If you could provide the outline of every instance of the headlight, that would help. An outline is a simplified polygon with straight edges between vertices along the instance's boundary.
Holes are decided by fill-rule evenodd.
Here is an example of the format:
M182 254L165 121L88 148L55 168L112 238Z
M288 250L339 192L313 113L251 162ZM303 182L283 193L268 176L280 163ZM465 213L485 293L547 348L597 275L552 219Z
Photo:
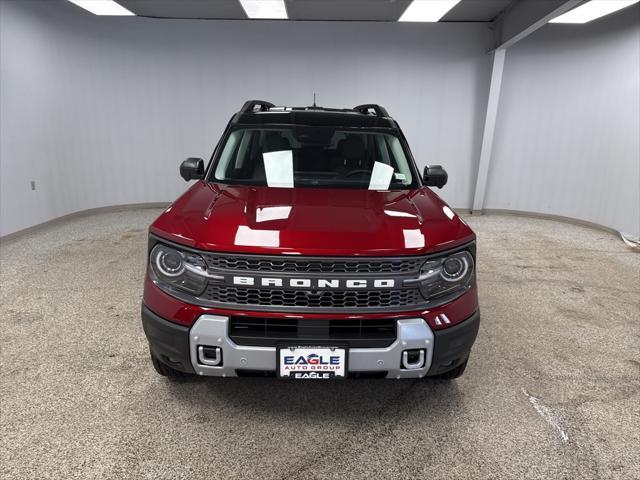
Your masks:
M427 261L422 267L420 275L419 287L424 297L428 300L450 295L460 295L466 291L471 285L474 272L474 263L472 255L466 251L462 251L446 257Z
M150 264L158 283L181 289L194 295L198 295L202 293L206 286L208 277L206 264L200 255L188 252L184 252L158 243L152 250L150 256Z

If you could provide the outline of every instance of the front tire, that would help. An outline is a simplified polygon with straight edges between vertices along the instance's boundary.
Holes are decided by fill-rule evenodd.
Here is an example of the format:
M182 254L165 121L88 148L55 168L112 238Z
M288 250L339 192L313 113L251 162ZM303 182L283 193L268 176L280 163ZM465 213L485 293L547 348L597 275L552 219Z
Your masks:
M429 377L436 380L442 380L449 381L460 377L464 372L466 368L468 361L468 357L463 363L453 369L448 371L441 374Z
M152 364L156 372L160 375L165 377L171 381L178 381L183 380L191 376L190 374L179 371L175 369L164 363L160 360L150 351L150 356Z

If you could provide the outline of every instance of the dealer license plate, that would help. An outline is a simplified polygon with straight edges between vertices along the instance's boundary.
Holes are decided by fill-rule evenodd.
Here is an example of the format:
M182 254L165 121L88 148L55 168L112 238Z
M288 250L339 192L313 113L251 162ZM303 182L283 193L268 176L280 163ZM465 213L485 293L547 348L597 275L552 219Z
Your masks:
M344 378L347 370L347 353L345 348L335 347L322 347L300 346L292 347L286 346L278 349L278 374L279 378L294 379L331 379Z

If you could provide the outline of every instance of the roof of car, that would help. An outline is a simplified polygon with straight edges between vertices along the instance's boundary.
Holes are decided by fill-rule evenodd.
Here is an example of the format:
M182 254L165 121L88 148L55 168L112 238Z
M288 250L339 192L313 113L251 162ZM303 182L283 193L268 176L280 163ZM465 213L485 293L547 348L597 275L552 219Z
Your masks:
M314 106L306 107L281 107L265 101L251 100L245 103L239 112L235 114L231 121L232 124L241 124L256 125L269 124L348 127L363 128L382 128L397 129L398 125L389 115L384 107L374 104L360 105L350 109L339 109Z

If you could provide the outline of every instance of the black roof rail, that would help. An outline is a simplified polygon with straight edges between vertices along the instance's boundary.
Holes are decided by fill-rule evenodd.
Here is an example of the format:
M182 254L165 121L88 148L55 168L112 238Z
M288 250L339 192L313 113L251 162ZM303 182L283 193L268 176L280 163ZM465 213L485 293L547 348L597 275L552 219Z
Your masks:
M260 107L259 111L266 111L270 108L276 107L275 105L269 102L261 100L249 100L244 103L241 109L241 113L252 113L257 105Z
M389 117L387 110L383 107L379 105L375 104L365 104L354 107L354 110L364 114L368 114L370 110L374 110L376 116L385 117Z

